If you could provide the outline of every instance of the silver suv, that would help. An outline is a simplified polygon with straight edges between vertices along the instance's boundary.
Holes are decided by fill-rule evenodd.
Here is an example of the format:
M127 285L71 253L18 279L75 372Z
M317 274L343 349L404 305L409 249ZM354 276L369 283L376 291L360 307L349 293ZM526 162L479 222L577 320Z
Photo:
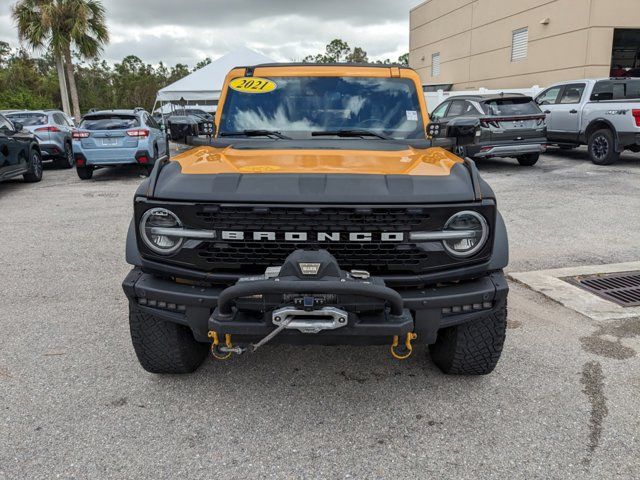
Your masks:
M75 127L73 120L61 111L57 110L34 110L32 111L18 111L7 114L6 117L12 121L21 123L25 129L35 134L38 140L42 154L43 160L53 160L55 166L62 168L71 168L74 164L74 158L72 146L72 132Z

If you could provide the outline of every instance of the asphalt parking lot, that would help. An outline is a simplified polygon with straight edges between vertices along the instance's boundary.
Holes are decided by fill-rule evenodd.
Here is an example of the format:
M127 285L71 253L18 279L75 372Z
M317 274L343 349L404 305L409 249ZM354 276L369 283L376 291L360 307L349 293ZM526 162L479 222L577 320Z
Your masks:
M138 172L122 169L97 171L92 181L80 181L74 172L47 168L40 184L0 183L0 263L2 275L0 322L0 478L404 478L637 478L640 470L640 420L638 414L640 383L640 318L599 324L513 282L509 302L509 329L503 356L494 373L482 378L449 377L440 373L420 348L403 364L391 359L387 348L266 347L258 354L222 363L207 362L191 376L153 376L140 368L130 343L126 299L119 285L129 269L124 260L124 241L132 209L132 195L141 180ZM637 261L640 251L640 155L625 154L617 165L606 167L592 165L584 151L549 152L535 168L524 168L509 160L490 160L479 167L496 192L511 240L511 272L571 266Z

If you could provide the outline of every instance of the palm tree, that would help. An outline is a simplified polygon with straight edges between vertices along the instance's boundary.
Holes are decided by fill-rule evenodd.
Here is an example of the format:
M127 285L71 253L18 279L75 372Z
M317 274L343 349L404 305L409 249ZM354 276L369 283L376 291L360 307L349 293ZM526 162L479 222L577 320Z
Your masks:
M47 41L55 55L64 59L62 63L66 70L74 116L79 120L81 116L78 93L73 69L72 48L76 50L81 57L89 59L94 58L101 52L103 45L108 42L108 34L105 17L105 10L100 0L20 0L14 5L12 13L17 24L20 36L35 48L42 47Z
M49 20L45 18L43 10L46 11L52 2L48 1L28 0L24 0L16 3L12 9L12 16L17 26L20 41L26 43L34 50L42 49L48 47L51 49L55 60L63 111L70 116L71 112L63 62L63 53L58 44L60 40L56 41L52 38L53 34L49 25Z

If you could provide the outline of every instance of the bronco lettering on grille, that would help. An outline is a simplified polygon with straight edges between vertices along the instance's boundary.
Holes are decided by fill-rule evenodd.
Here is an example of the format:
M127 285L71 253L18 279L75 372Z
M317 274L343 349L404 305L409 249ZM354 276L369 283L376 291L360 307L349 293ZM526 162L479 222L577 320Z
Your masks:
M380 233L364 232L353 232L349 233L343 232L270 232L256 231L252 232L236 231L221 231L220 235L222 240L232 240L240 241L244 240L263 241L274 241L281 240L293 242L305 242L309 241L322 242L370 242L374 241L389 242L403 242L405 235L403 232L384 232Z

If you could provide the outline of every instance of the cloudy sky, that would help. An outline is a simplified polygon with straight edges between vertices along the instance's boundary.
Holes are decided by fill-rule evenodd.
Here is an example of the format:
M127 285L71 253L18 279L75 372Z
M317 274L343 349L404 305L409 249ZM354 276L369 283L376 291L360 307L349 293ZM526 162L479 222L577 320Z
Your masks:
M232 2L227 0L103 0L106 9L111 41L105 50L104 57L111 62L115 62L130 54L137 55L146 62L156 64L161 61L171 65L179 62L193 66L199 60L208 56L214 59L243 44L279 61L301 60L305 55L319 53L332 38L342 38L352 46L360 46L367 51L371 59L395 59L408 50L408 26L409 10L422 0L236 0ZM18 45L17 35L10 17L10 7L16 0L0 0L0 40L8 41L14 47Z

